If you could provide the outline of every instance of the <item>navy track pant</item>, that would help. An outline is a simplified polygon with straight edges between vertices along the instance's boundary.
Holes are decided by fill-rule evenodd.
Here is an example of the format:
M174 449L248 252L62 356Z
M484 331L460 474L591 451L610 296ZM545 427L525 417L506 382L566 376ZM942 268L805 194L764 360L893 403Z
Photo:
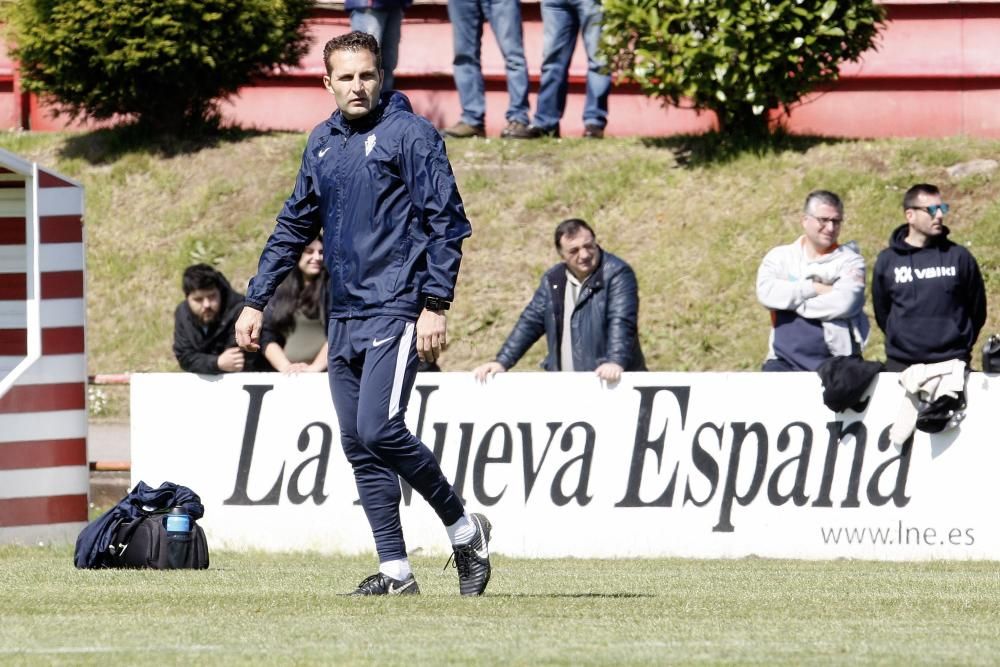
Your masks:
M406 552L399 512L401 493L398 478L402 478L428 502L446 525L454 524L464 513L462 501L444 475L433 453L409 431L404 422L407 404L415 379L418 361L415 338L415 323L390 316L350 319L331 319L329 326L328 374L332 397L340 426L342 445L347 459L352 465L361 503L371 526L380 562L405 558Z

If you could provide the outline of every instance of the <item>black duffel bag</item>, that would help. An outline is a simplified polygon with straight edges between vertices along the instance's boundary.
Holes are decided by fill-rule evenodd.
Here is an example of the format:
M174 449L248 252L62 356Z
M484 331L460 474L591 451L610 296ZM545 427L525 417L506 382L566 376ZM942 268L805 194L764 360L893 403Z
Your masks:
M209 561L207 544L203 530L196 521L204 516L204 508L198 496L191 488L165 481L156 490L140 480L133 490L113 507L83 528L77 539L73 558L77 568L123 567L172 569L183 568L203 569L208 567Z
M173 531L167 529L167 518L170 512L155 512L135 519L122 521L117 528L108 551L107 566L127 568L178 569L207 569L209 565L209 553L204 531L196 522L185 515L185 519L189 522L189 530Z

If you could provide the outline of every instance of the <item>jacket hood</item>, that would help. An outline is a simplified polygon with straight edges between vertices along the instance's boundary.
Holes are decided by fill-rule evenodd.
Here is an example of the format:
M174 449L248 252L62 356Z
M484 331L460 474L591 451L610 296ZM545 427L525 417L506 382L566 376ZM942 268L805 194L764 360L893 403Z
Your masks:
M408 97L399 91L392 90L381 93L378 105L372 111L358 119L352 120L345 119L339 109L335 111L327 121L327 125L333 130L346 133L367 131L380 122L383 118L387 118L398 112L405 112L412 113L413 109Z
M905 240L909 233L909 224L902 224L893 231L890 236L889 245L895 252L903 254L912 254L928 248L941 247L946 246L949 242L948 235L950 234L950 230L947 226L943 226L942 234L936 237L929 237L927 246L922 248L909 245Z

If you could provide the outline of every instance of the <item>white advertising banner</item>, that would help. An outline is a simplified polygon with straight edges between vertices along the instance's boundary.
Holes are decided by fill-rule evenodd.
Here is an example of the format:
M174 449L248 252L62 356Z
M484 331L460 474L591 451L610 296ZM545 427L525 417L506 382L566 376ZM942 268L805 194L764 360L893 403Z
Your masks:
M587 373L506 373L479 385L469 373L419 374L409 404L406 423L434 453L469 509L487 514L494 526L493 551L509 555L539 557L618 557L635 556L914 559L1000 559L995 483L1000 464L996 432L1000 403L1000 378L974 373L968 379L966 417L957 428L932 435L919 431L901 447L892 444L888 434L906 398L895 373L879 376L863 411L835 413L824 406L819 377L809 373L636 373L609 387ZM344 453L325 375L236 374L212 377L174 373L131 376L132 480L156 486L167 480L195 489L207 508L202 524L213 548L314 549L329 552L374 552L373 542ZM450 548L437 515L404 483L402 517L408 549L443 554Z

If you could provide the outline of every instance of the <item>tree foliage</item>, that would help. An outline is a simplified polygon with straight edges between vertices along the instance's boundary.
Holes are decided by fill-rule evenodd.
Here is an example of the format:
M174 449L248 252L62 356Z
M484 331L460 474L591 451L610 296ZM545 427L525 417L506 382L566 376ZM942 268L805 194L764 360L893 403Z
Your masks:
M721 133L728 135L758 135L768 133L768 110L789 106L823 83L838 78L841 62L857 62L865 51L874 47L875 39L884 22L884 10L871 0L608 0L604 1L603 51L616 78L636 82L646 94L678 106L688 102L696 108L715 112Z
M304 21L313 1L309 0L41 0L19 0L7 6L8 40L19 63L23 89L51 98L72 118L106 119L125 116L157 129L191 127L217 118L219 102L255 78L297 63L309 48Z

